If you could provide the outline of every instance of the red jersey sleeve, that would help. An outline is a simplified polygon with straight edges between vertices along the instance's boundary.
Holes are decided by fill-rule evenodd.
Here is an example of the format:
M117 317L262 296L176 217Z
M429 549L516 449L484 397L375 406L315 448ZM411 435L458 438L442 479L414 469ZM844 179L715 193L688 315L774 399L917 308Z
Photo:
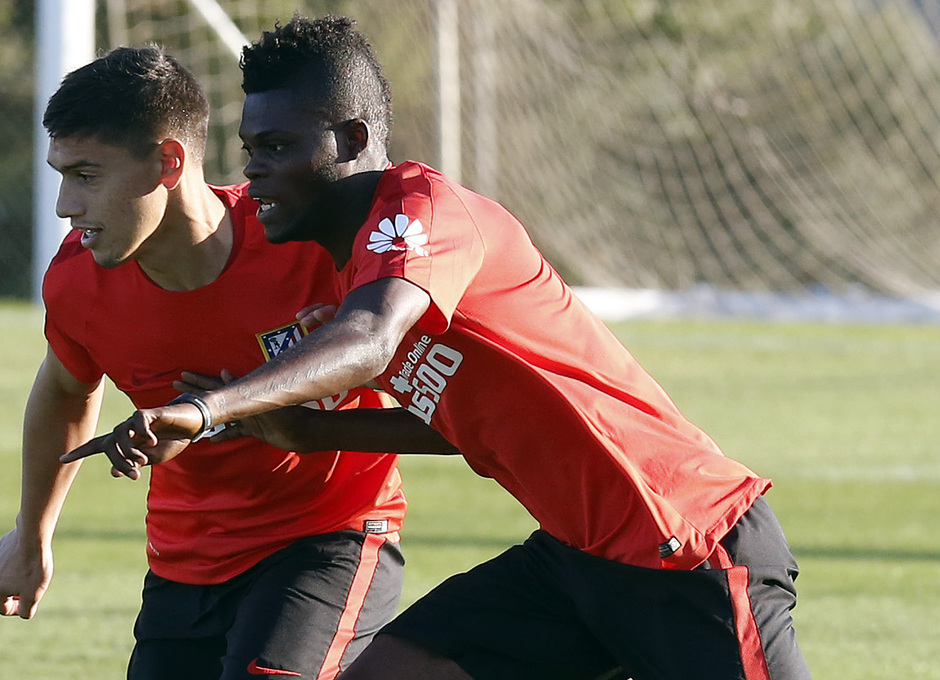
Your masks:
M423 289L431 296L432 305L419 324L428 332L439 333L448 328L458 303L479 271L483 261L483 241L468 211L460 200L454 200L453 190L422 171L420 167L411 168L401 167L397 173L386 173L378 188L373 210L356 239L352 260L350 289L384 278L395 277L405 279ZM439 200L441 192L448 192L447 200Z
M74 378L89 384L95 383L102 377L103 371L93 360L84 347L70 338L54 323L47 318L45 324L44 332L49 344L56 356Z

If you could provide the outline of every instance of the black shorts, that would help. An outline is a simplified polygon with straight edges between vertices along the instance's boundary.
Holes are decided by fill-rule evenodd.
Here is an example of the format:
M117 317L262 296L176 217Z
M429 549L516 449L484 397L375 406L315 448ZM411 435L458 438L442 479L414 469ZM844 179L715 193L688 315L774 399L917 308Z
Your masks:
M259 675L329 679L345 669L396 611L401 589L404 563L398 544L389 542L381 535L344 531L301 539L268 557L244 573L224 583L212 585L190 585L169 581L149 572L144 583L143 604L135 626L136 643L128 669L128 680L248 680Z
M444 582L384 628L382 633L402 637L455 661L474 679L483 680L628 678L636 680L805 680L810 677L795 639L790 612L797 600L793 583L798 569L769 505L760 498L723 540L722 564L706 564L692 571L646 569L602 559L569 547L542 531L490 561Z

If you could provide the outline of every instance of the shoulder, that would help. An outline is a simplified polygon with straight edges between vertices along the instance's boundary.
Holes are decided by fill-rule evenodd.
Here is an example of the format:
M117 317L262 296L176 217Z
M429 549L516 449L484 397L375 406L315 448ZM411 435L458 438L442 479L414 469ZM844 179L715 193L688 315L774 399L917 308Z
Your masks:
M391 198L398 196L421 196L430 197L438 192L458 185L441 173L428 165L414 161L406 161L398 165L387 169L383 174L378 190L380 198L384 197Z
M107 306L110 299L133 288L132 278L135 271L131 262L111 269L96 264L92 253L81 246L79 232L72 232L66 237L44 275L42 285L42 298L46 313L47 322L62 328L76 328L75 324L83 324L90 314L99 314L103 306Z
M252 263L274 268L272 274L278 271L293 272L298 267L305 270L317 270L324 268L329 272L335 269L327 251L314 241L293 241L276 245L267 240L263 226L257 217L258 203L248 195L248 182L236 185L220 186L210 186L228 208L235 233L235 240L238 251L237 260L241 266Z
M517 222L508 210L498 202L475 192L427 165L412 161L408 161L386 171L379 185L369 223L373 228L386 220L394 224L410 224L417 220L423 230L436 232L440 237L451 233L472 232L481 233L488 230L499 230Z
M222 186L209 185L212 190L227 207L230 215L235 232L236 247L244 245L249 251L260 249L267 250L271 248L264 235L264 229L257 217L258 203L248 195L248 182L239 184Z
M90 252L83 248L80 241L80 233L74 231L67 234L56 254L53 258L44 276L43 283L43 298L56 294L69 293L70 296L74 295L76 287L81 288L88 284L94 277L98 268Z
M234 220L243 221L247 218L255 215L257 211L257 203L248 195L248 182L231 185L207 185L219 198L231 212Z
M446 214L451 218L466 210L462 194L471 192L433 168L415 161L408 161L386 170L377 188L376 199L373 207L372 218L377 221L388 218L394 221L396 215L404 214L413 219L420 219L425 225L429 225L436 214Z
M80 232L74 231L70 231L64 238L50 264L50 269L75 264L75 258L82 257L90 257L90 254L82 246L80 240Z

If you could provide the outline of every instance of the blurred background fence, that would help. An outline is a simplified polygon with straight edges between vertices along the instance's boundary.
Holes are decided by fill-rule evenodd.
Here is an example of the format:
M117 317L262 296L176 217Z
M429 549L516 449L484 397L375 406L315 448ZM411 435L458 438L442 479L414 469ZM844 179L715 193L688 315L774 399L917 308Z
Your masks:
M937 227L940 168L940 0L292 0L219 0L218 4L250 40L296 11L313 16L331 12L351 14L375 44L392 82L395 105L392 158L424 160L460 177L464 183L503 202L522 219L547 257L575 284L680 290L704 284L719 289L768 291L859 290L903 298L940 290L940 240ZM189 0L97 0L97 45L102 51L121 44L160 43L194 71L209 91L213 107L208 173L211 182L240 182L243 159L236 133L242 96L236 58ZM0 296L29 296L32 163L31 147L34 9L32 0L3 0L0 17ZM452 33L442 10L457 8Z

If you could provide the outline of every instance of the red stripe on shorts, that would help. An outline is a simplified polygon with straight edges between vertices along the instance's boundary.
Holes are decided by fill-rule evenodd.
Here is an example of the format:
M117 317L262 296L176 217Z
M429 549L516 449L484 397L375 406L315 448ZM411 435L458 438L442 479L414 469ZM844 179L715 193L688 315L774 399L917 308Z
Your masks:
M730 594L735 620L736 631L740 646L742 664L746 680L771 680L758 628L754 618L747 589L748 583L748 568L744 566L737 566L726 569Z
M359 565L353 579L343 612L340 618L336 631L318 675L318 680L333 680L340 672L340 663L348 646L355 636L355 627L363 607L378 566L380 551L386 540L386 536L375 534L367 534L362 547Z

